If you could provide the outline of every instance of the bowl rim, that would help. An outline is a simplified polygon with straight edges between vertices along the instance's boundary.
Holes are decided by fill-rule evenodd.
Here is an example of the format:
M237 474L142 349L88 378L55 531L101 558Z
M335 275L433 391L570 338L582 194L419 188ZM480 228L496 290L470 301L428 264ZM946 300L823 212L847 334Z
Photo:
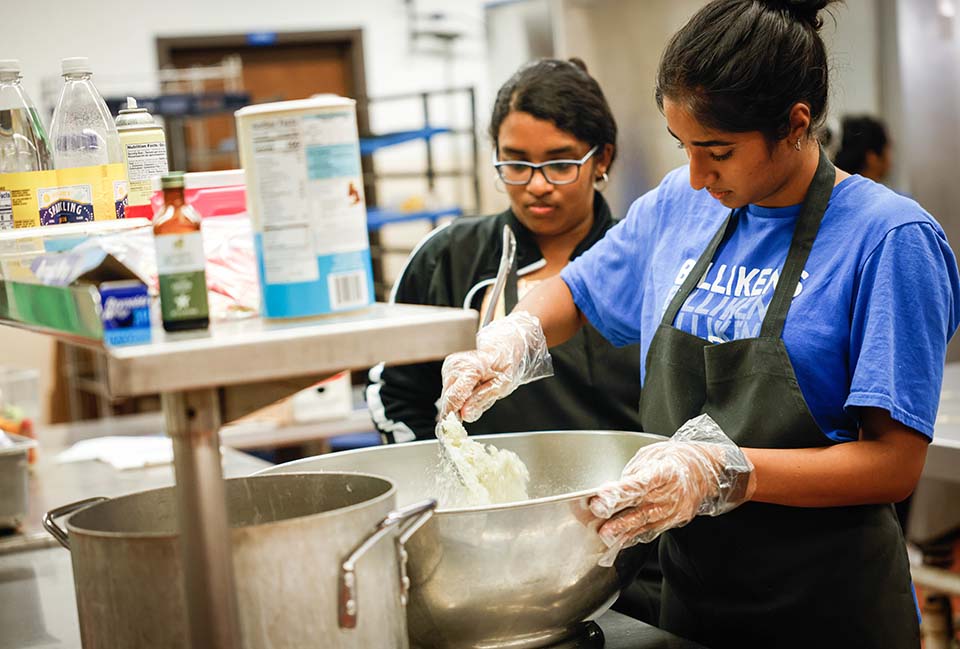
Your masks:
M565 493L519 501L495 504L445 508L438 505L434 515L469 513L488 513L504 510L515 510L566 501L573 501L595 495L603 484L599 484L593 487ZM507 438L515 439L519 437L590 435L617 437L626 435L643 437L655 441L667 441L667 436L644 432L623 430L607 430L575 429L573 430L552 430L470 435L471 439L492 443L496 440ZM251 475L294 473L339 473L343 470L292 470L296 465L314 460L319 457L336 457L341 458L361 454L368 454L373 451L391 447L438 446L438 440L420 440L416 441L354 449L304 458L262 469ZM400 490L393 478L384 474L384 478L393 481L399 496ZM281 467L290 467L291 471L276 471Z

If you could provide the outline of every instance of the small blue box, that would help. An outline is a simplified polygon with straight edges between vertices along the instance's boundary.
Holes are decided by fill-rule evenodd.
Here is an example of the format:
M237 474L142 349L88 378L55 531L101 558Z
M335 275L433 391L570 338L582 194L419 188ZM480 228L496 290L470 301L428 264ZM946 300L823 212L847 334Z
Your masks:
M105 344L114 346L151 343L150 298L146 285L141 282L133 280L105 282L99 285L101 300L101 318L103 326Z

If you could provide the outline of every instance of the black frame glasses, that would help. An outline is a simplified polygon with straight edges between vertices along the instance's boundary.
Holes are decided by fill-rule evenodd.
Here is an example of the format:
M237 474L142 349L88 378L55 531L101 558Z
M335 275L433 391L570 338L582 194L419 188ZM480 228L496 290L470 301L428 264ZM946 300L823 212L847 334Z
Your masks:
M535 171L540 170L547 182L553 185L563 185L575 183L579 180L580 168L598 151L599 145L595 145L580 160L568 159L552 160L540 163L533 163L525 161L515 161L511 160L503 161L496 159L497 151L493 152L493 164L500 179L507 185L520 186L527 185L533 178ZM564 176L572 167L574 171L572 179Z

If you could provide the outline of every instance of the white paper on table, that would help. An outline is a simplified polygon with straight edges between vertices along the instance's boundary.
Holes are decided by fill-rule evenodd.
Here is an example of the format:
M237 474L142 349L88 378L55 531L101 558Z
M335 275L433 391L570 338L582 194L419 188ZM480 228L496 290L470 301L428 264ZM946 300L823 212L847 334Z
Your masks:
M173 459L172 440L165 436L108 436L80 441L58 454L57 461L63 463L94 460L103 461L120 470L172 463Z

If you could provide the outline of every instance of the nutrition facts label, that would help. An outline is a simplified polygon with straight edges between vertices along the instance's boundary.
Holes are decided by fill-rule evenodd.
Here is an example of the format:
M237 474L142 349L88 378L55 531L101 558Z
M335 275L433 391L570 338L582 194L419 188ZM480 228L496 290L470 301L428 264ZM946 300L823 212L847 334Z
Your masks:
M12 201L11 193L8 191L0 191L0 231L7 230L12 230L14 226L13 216Z

